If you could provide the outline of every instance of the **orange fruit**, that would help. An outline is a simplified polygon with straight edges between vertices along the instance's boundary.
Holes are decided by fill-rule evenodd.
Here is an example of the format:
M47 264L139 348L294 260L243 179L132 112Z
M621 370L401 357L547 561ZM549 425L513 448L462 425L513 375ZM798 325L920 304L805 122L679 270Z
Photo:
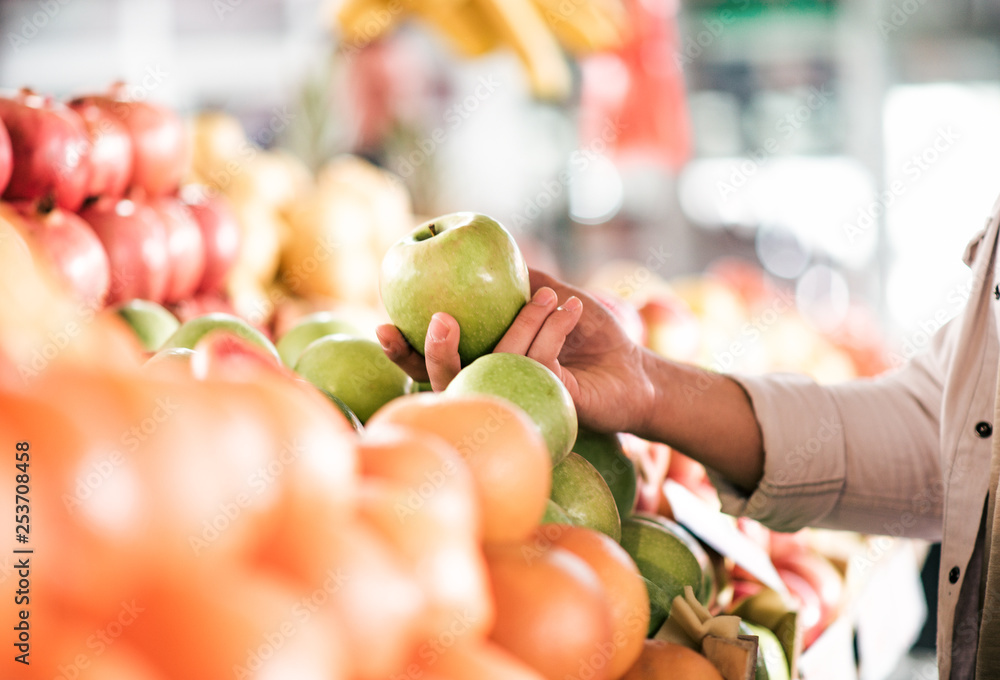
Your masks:
M563 680L567 677L587 677L591 680L607 680L608 662L614 651L607 597L599 578L583 559L562 548L532 551L528 542L488 546L486 551L498 616L490 638L549 680Z
M418 515L431 516L442 524L442 532L454 537L468 537L478 541L480 534L479 507L476 497L476 489L468 467L456 450L440 437L414 429L392 426L367 428L357 447L362 475L394 482L404 493L394 506L396 524L404 524Z
M712 663L706 658L697 652L681 645L651 639L645 641L643 650L638 660L620 680L672 680L677 677L687 680L723 680L722 676Z
M260 560L268 567L275 567L292 576L319 600L323 600L341 624L354 675L358 678L385 678L409 657L421 637L427 600L411 569L375 529L361 521L341 525L313 525L317 533L304 535L297 531L285 541L275 539Z
M647 590L638 568L627 552L615 541L603 533L583 527L553 524L540 527L535 531L536 545L550 545L570 551L585 561L594 571L600 580L606 593L611 615L612 640L614 651L608 663L609 678L620 678L641 654L649 623L650 605Z
M498 398L479 395L460 396L445 398L437 394L424 393L405 396L392 401L376 413L368 424L372 427L392 423L435 434L450 442L467 461L477 488L482 520L483 540L488 543L523 540L541 521L549 497L551 482L551 460L545 442L534 423L516 406Z
M467 680L472 677L478 680L544 680L540 674L494 643L486 640L467 644L460 644L446 650L438 657L427 663L428 672L448 680Z
M105 623L112 644L116 633L147 658L168 677L182 677L192 680L206 680L227 677L307 677L342 678L346 676L344 648L338 624L321 606L320 598L314 592L306 592L287 581L262 573L236 569L181 574L165 579L121 603L115 629Z
M435 503L428 501L409 514L402 511L411 499L404 486L383 479L364 478L359 488L359 514L379 531L402 557L423 590L428 602L426 613L421 617L423 634L431 638L449 633L462 637L469 635L479 638L485 636L494 621L494 610L486 564L477 540L451 530L454 520L446 516L442 518L427 510ZM444 511L452 509L445 504Z

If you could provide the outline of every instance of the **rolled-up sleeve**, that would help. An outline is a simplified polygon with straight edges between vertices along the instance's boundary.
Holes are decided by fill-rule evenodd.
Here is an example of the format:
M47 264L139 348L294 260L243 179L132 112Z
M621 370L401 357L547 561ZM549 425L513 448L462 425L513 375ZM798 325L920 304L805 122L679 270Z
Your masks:
M944 369L940 358L948 336L945 328L927 352L896 371L877 378L823 386L806 377L792 375L732 376L748 394L761 429L765 454L764 476L751 494L743 493L710 470L725 512L749 516L778 531L794 531L808 525L865 532L936 539L941 537L942 494L929 494L927 489L940 488L940 419Z

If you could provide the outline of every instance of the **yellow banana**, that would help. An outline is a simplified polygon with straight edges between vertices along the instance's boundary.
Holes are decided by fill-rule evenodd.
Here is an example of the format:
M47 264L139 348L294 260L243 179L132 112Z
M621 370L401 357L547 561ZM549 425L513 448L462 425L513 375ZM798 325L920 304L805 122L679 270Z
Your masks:
M620 28L601 11L599 7L589 0L534 0L552 30L564 47L575 53L584 53L609 49L620 46L622 39Z
M384 35L400 21L406 13L402 0L345 0L335 14L341 29L345 43L354 47L362 47Z
M481 7L471 0L426 0L414 4L414 12L419 16L439 30L460 53L467 56L479 56L496 48L500 42L499 36L489 17L485 15Z
M516 51L527 70L533 91L536 96L544 99L561 100L568 95L571 85L571 75L558 43L546 24L541 12L530 0L475 0L494 24L506 43Z

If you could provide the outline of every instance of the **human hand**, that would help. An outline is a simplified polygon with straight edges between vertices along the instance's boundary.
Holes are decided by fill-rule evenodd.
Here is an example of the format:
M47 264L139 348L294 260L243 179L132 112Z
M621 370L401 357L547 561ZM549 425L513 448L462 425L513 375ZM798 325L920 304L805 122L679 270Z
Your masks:
M494 351L526 355L549 368L565 385L576 405L580 423L599 432L633 431L645 424L654 394L654 388L646 372L646 351L631 341L609 311L592 296L536 270L530 270L533 298L520 312ZM439 312L432 318L425 344L425 357L418 354L408 343L396 327L389 324L378 327L377 335L387 355L416 380L430 383L435 391L444 390L461 368L458 349L460 330L455 318Z

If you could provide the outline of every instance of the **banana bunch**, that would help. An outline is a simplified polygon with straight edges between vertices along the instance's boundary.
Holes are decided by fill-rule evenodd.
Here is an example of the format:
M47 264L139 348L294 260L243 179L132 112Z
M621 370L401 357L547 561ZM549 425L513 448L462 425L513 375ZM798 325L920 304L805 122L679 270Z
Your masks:
M512 48L518 55L527 70L533 91L539 98L559 100L568 96L571 78L562 50L578 55L615 48L622 44L628 24L628 17L621 0L343 0L331 13L349 49L358 49L390 31L406 18L414 17L433 26L444 35L457 51L466 56L478 56L502 47Z

